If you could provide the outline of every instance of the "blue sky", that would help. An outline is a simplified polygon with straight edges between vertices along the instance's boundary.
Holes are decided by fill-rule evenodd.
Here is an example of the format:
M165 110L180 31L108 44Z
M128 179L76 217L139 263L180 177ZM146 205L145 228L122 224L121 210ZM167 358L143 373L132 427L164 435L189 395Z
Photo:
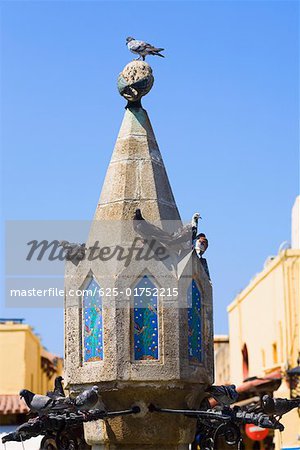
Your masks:
M187 219L198 209L203 217L202 230L207 234L210 245L207 253L214 289L215 333L227 332L226 307L236 295L262 267L267 255L276 254L282 241L290 239L290 211L298 190L299 179L298 142L298 3L287 1L176 1L153 2L51 1L2 1L2 117L3 219L92 219L124 111L124 101L116 90L116 77L132 56L125 47L125 37L131 35L165 48L166 59L149 58L155 77L155 85L143 103L150 116L182 218ZM23 317L40 333L47 349L63 354L63 311L59 309L8 309L3 306L0 311L2 317Z

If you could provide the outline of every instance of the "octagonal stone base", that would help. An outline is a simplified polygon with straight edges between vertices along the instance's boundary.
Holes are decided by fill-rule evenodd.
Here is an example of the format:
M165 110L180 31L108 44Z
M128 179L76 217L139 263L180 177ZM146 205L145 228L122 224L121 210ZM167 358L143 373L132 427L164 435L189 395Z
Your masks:
M84 424L85 439L88 444L93 446L94 450L105 449L109 450L116 449L133 450L143 448L149 450L173 450L177 449L186 450L188 446L194 439L196 428L196 420L182 415L154 412L148 411L148 407L151 402L157 406L173 409L179 409L196 408L199 404L203 395L198 391L199 385L193 389L190 385L188 389L178 385L170 389L166 386L156 389L152 386L142 388L138 387L130 389L102 392L102 398L110 411L121 411L136 406L140 407L141 413L120 416L94 422L89 422Z
M159 418L150 413L149 416L140 419L133 417L119 417L103 421L99 421L85 425L85 438L88 444L92 445L92 450L116 450L114 449L133 450L143 449L152 450L188 450L189 444L194 438L196 421L178 416L170 416L159 414Z

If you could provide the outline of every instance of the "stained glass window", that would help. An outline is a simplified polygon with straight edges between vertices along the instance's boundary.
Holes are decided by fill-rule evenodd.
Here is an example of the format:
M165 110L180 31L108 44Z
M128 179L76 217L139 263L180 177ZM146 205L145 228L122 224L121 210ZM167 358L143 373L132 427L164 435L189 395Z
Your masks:
M134 297L133 321L134 325L134 360L158 360L159 356L159 340L158 317L158 306L157 289L148 276L144 275L133 289Z
M100 294L100 287L93 277L85 289L83 299L83 318L84 322L83 339L83 356L84 362L91 362L103 360L103 326L102 303L102 298Z
M189 359L191 363L198 363L202 362L202 346L201 323L201 294L194 279L192 281L187 291L188 315L188 347Z

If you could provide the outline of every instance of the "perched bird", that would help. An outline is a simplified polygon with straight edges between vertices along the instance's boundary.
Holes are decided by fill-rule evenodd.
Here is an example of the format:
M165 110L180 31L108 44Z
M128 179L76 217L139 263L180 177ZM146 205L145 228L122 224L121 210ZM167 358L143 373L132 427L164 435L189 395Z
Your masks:
M58 246L63 248L65 250L66 258L67 261L81 260L84 259L86 250L86 246L83 242L83 244L72 243L62 240L64 241L59 241L59 242Z
M46 395L39 395L25 389L20 391L20 398L22 398L28 407L32 412L38 413L39 416L47 415L51 412L56 412L68 409L75 409L72 406L71 400L64 397L57 398L55 399L50 397Z
M172 236L158 227L152 224L145 220L142 214L140 209L136 209L136 210L133 216L133 227L136 232L145 239L150 241L154 239L161 243L165 245L171 245L172 241Z
M98 386L93 386L92 388L88 389L85 390L76 397L74 401L74 404L77 409L83 412L86 412L90 410L97 404L99 400L98 391L99 390Z
M203 233L201 233L196 236L196 239L195 248L197 255L201 258L203 254L204 254L208 247L208 239L207 239L205 234Z
M273 398L268 395L264 395L262 398L262 406L263 412L269 415L271 415L275 414L275 403Z
M236 390L236 386L234 385L224 386L226 385L222 385L220 386L211 386L205 390L217 401L217 402L224 406L227 406L237 401L239 396L238 392Z
M154 55L162 57L165 57L160 52L164 50L163 48L157 48L148 43L145 42L140 40L137 40L132 37L127 37L126 41L128 49L132 52L132 53L140 55L138 59L143 59L144 62L146 56L150 55Z
M299 408L300 406L300 399L289 399L273 398L265 394L262 398L262 408L264 413L268 415L273 415L280 416L280 417L295 408Z
M191 222L179 228L176 232L172 234L173 240L177 239L175 240L178 242L186 243L188 242L190 247L192 247L194 239L196 238L198 226L198 222L201 217L199 213L194 213Z
M197 236L198 226L198 222L201 217L199 213L195 213L192 218L192 240L195 240Z
M133 218L133 227L136 232L146 240L152 242L150 241L154 240L158 242L164 246L170 248L174 251L178 251L182 250L187 247L187 243L190 249L192 245L193 229L193 222L181 227L176 231L174 233L170 234L145 220L142 214L140 209L136 209ZM194 215L192 220L196 220L195 215ZM199 213L196 213L197 218Z
M51 398L53 399L58 398L65 397L65 395L62 383L63 377L61 376L59 376L55 378L55 382L54 391L48 391L46 395Z

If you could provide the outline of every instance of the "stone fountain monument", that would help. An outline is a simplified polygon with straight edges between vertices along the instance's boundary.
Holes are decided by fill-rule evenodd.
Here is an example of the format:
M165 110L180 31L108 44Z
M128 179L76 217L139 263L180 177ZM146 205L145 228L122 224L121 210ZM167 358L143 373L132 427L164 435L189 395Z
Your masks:
M181 409L199 407L205 388L213 382L212 288L209 278L196 254L191 250L178 257L171 253L168 258L140 258L137 262L124 256L133 247L137 253L149 244L135 234L132 217L138 207L146 220L169 233L176 231L182 224L158 145L146 111L141 104L141 98L151 90L154 80L151 67L145 61L133 61L126 66L118 78L118 88L121 95L128 101L123 120L107 172L86 246L86 257L76 264L71 261L67 262L65 278L65 381L70 389L76 392L98 384L104 408L111 411L128 409L135 405L140 406L140 413L91 422L84 424L85 440L95 450L134 449L163 450L187 449L194 437L196 421L185 416L166 415L148 411L148 406L152 404L165 408ZM156 248L149 248L147 253L153 256ZM71 290L77 291L77 296L70 295ZM95 243L98 253L96 258Z

